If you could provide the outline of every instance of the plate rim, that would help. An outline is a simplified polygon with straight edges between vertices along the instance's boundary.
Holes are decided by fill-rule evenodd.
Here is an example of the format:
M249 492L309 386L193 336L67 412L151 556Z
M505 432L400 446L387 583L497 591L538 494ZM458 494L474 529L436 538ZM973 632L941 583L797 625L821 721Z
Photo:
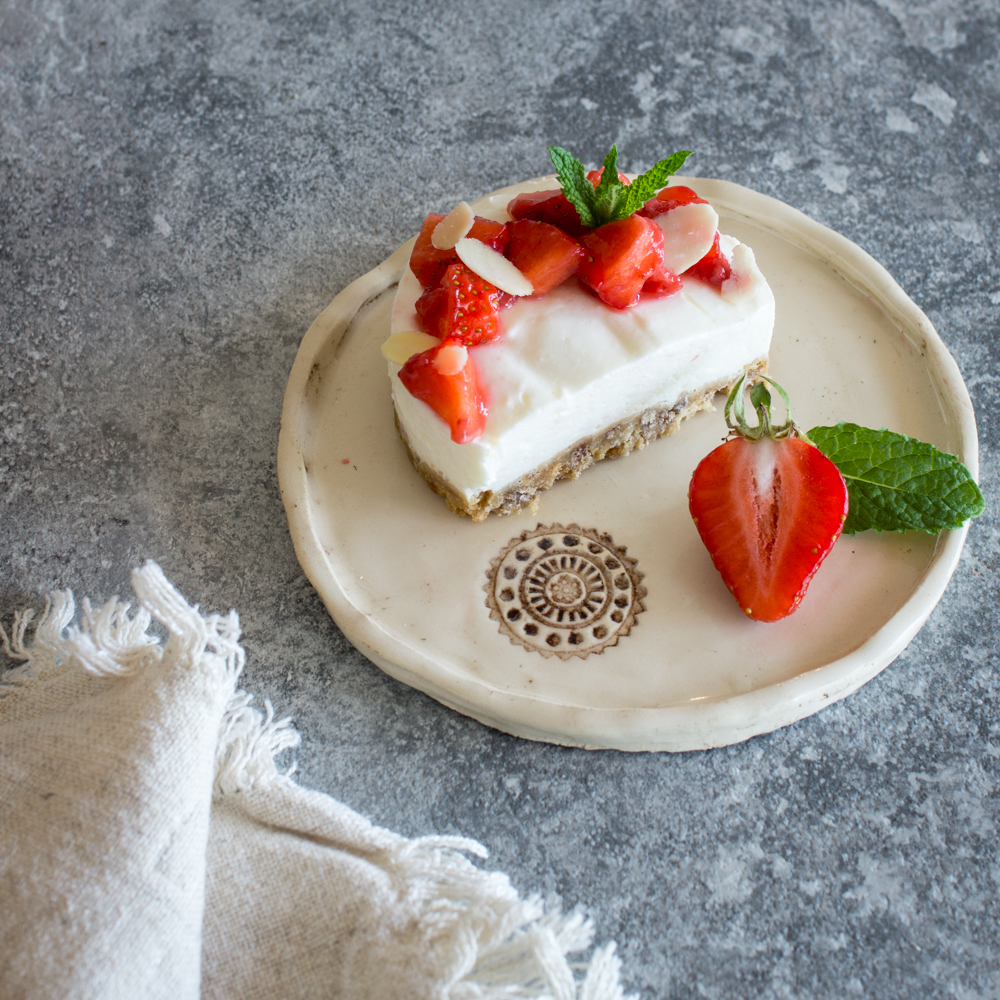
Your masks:
M321 354L336 350L357 314L400 280L414 242L412 238L375 268L348 284L313 321L301 342L288 379L283 403L277 455L279 485L297 559L345 637L384 672L459 712L514 736L571 746L639 751L686 751L731 745L801 720L851 694L888 666L915 636L939 601L958 563L970 524L939 534L929 565L910 594L882 627L851 652L782 681L737 694L672 705L626 709L577 706L511 692L448 667L393 636L349 600L313 528L300 432L311 379ZM957 363L930 321L881 264L850 240L780 200L726 180L676 177L694 184L725 213L766 229L823 262L883 312L925 355L925 365L939 395L949 399L962 445L959 456L978 482L978 436L972 403ZM496 190L473 203L474 209L533 184L556 180L550 175ZM544 722L552 704L558 704L567 722L557 734ZM629 716L629 731L621 726L623 712ZM911 333L915 330L923 340L917 344Z

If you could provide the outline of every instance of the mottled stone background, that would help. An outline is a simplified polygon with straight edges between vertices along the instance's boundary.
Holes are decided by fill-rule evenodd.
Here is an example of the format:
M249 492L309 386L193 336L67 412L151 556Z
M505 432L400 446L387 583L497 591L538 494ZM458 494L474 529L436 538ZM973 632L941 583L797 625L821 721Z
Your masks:
M297 755L301 779L404 834L463 833L482 840L520 888L593 913L599 940L617 939L629 987L646 998L1000 998L998 589L1000 206L1000 7L995 0L724 0L711 4L584 0L508 4L291 0L0 0L0 609L6 614L58 586L97 598L129 593L129 569L151 556L203 608L241 611L249 657L245 685L293 716L305 739ZM972 528L961 566L929 623L895 664L853 696L813 718L731 749L681 755L594 753L523 742L487 729L390 680L347 645L297 566L280 501L274 463L283 390L301 335L334 294L414 233L425 213L547 169L544 145L555 140L596 161L616 139L628 168L643 168L677 146L697 150L692 172L734 180L782 199L854 240L886 266L932 320L960 364L977 410L987 513Z

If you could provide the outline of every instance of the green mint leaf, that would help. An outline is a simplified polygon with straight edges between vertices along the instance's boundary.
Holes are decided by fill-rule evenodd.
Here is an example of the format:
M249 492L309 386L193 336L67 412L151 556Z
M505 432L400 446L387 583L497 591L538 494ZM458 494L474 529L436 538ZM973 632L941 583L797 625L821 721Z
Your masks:
M603 163L603 171L595 192L598 200L606 199L610 196L611 192L624 187L618 175L617 158L617 146L613 144Z
M628 190L618 176L617 157L617 150L614 144L605 158L601 178L595 191L596 202L595 217L598 226L627 217L624 208Z
M594 188L588 179L582 163L560 146L548 146L548 151L564 194L576 210L583 225L591 229L598 224L595 218L596 197Z
M629 185L623 184L618 175L617 150L614 144L604 160L604 169L596 190L587 178L583 164L562 147L556 146L547 147L563 192L577 212L582 224L587 228L593 228L628 217L639 209L665 185L669 177L679 169L690 155L691 151L678 151L660 162Z
M636 178L627 189L627 197L625 205L625 217L641 208L650 198L654 197L658 190L665 186L668 178L677 172L691 154L691 151L677 151L667 158L657 163L650 170Z
M836 464L848 484L849 512L843 528L846 535L871 528L878 530L919 530L934 534L945 528L957 528L984 511L985 501L977 485L964 465L954 456L941 452L932 445L886 430L875 430L843 422L834 426L819 426L809 431L807 437Z

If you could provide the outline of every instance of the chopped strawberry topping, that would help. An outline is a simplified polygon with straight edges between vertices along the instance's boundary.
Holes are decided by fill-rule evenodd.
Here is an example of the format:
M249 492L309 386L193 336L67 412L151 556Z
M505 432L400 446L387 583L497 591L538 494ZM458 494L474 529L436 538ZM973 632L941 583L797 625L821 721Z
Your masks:
M526 219L548 223L560 229L572 237L578 237L587 231L580 221L577 211L560 190L537 191L519 195L508 204L508 212L514 220Z
M418 328L423 332L442 339L449 298L447 291L440 285L424 291L414 304L418 319Z
M624 309L634 305L648 282L650 293L660 296L680 289L681 283L665 269L663 262L663 232L654 221L633 215L627 218L606 224L585 234L581 240L590 257L579 265L578 276L581 282L595 292L601 300L613 308ZM677 285L671 289L671 278Z
M535 297L546 294L575 274L580 263L588 255L580 243L555 226L548 223L524 219L508 223L509 239L504 255L532 282Z
M587 172L587 179L590 180L594 187L596 188L603 174L605 168L602 166L601 168ZM625 185L630 185L631 182L627 176L620 171L618 173L619 180Z
M703 258L689 268L683 274L698 277L719 288L731 275L732 271L730 263L721 250L719 233L717 231L712 246Z
M642 287L642 296L648 296L654 298L663 298L680 291L683 286L681 278L669 271L662 262L655 267L653 272Z
M500 335L499 312L500 290L468 268L460 261L451 265L445 270L437 287L425 291L416 302L416 311L423 331L442 340L450 339L465 346L472 346L494 340Z
M664 188L653 198L646 202L644 206L638 211L639 215L649 218L654 218L682 205L691 204L709 204L706 200L701 198L689 187L679 185Z
M445 216L431 213L426 219L418 236L410 258L410 267L425 290L437 285L448 267L459 260L457 253L454 249L440 250L434 247L431 241L431 234ZM502 254L508 239L505 224L476 217L467 237L479 240Z
M398 373L401 382L413 396L425 402L451 428L451 439L458 444L467 443L482 435L487 415L487 405L479 385L473 359L469 356L463 369L454 375L442 375L433 362L442 348L452 341L412 356Z

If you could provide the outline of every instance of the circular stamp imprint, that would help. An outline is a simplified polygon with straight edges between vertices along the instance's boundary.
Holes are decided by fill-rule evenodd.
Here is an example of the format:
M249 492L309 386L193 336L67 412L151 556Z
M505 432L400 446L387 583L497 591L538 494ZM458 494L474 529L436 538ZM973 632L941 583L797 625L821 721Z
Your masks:
M507 635L511 642L547 657L556 656L563 660L600 653L629 633L643 607L646 591L635 559L628 556L625 547L615 545L612 536L575 525L540 525L513 538L491 562L484 587L491 618L499 623L499 633Z

